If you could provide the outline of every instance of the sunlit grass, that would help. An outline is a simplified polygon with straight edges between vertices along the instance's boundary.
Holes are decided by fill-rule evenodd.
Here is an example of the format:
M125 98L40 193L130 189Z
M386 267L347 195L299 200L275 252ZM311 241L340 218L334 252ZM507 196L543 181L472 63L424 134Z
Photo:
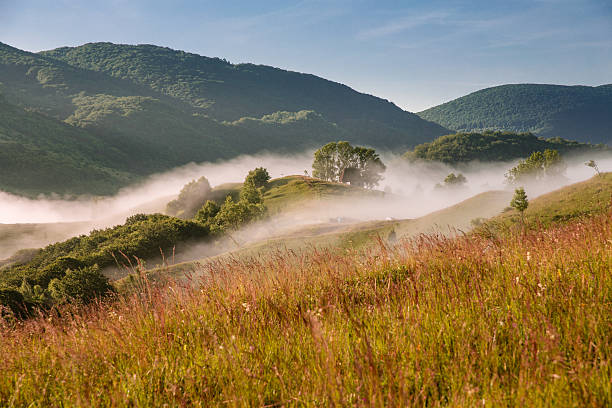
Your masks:
M0 329L0 405L32 406L131 406L278 406L282 405L437 406L610 406L612 400L610 353L612 346L612 220L608 214L547 229L511 232L497 237L463 236L455 239L427 235L389 248L381 242L370 250L340 252L319 250L303 253L279 252L262 259L223 261L206 266L205 279L193 288L173 284L160 288L141 281L137 293L83 310L66 310Z

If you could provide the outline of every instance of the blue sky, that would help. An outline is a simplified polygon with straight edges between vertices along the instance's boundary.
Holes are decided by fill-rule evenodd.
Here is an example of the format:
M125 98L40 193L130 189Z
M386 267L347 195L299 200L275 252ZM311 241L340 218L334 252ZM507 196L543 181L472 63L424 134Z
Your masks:
M390 100L407 110L418 111L488 86L520 82L598 85L612 82L612 0L411 1L347 1L343 0L265 1L108 0L104 1L32 0L0 0L0 41L25 50L34 51L98 41L135 44L144 43L161 45L205 55L226 58L232 62L253 62L314 74L346 84L358 90Z

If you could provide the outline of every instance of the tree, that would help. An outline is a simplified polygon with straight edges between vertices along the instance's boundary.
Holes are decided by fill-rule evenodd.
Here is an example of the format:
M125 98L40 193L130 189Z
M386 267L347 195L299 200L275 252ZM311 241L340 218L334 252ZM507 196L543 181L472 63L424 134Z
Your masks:
M204 204L211 190L210 182L205 177L201 177L197 180L193 180L184 186L176 199L169 202L166 207L166 213L169 215L176 216L184 219L188 219L193 217L198 209Z
M598 176L602 175L601 174L597 164L594 160L590 160L584 164L588 167L589 167L593 168Z
M194 217L196 221L202 224L206 224L210 222L216 216L220 210L220 206L214 201L208 200L205 205L200 208Z
M513 198L510 203L510 206L520 212L522 221L524 224L524 211L528 208L529 202L525 191L523 187L518 187L520 188L515 189L515 193Z
M463 174L459 173L456 176L455 173L449 173L444 180L444 184L447 186L452 187L456 187L463 186L467 181L466 177Z
M379 183L386 168L379 156L374 149L357 146L353 147L346 141L328 143L315 152L313 166L313 176L324 180L347 183L360 187L371 188L375 187Z
M546 178L553 178L562 176L566 167L558 151L547 149L543 152L538 151L532 153L526 160L522 160L505 175L510 184L515 184L526 181L535 180L542 180Z
M250 171L249 172L245 180L245 184L252 184L255 188L259 188L264 187L268 184L268 182L271 178L266 168L260 167Z

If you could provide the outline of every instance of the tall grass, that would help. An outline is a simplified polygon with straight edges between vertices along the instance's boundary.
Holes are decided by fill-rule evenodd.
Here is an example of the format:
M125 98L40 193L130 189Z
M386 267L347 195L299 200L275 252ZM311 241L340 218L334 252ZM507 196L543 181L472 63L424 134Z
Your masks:
M280 406L284 405L309 406L610 406L612 402L611 336L612 332L612 219L607 214L565 225L538 230L510 232L496 238L472 235L452 239L439 236L424 236L389 247L381 241L373 248L362 252L313 250L305 253L279 252L264 259L221 261L202 267L203 282L191 286L172 283L162 288L142 282L135 294L84 309L68 309L0 329L0 406Z

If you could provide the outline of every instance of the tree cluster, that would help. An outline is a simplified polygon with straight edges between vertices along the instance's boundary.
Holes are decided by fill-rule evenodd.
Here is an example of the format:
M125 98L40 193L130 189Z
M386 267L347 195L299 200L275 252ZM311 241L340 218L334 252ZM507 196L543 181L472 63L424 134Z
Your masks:
M372 188L378 185L386 168L379 156L374 149L357 146L353 147L346 141L332 142L325 145L316 151L314 155L313 170L313 176L324 180L337 182L348 183L355 186L367 188Z
M544 139L531 133L519 133L486 131L482 133L459 133L442 136L431 142L418 145L412 150L403 156L408 159L418 159L432 161L437 161L449 164L465 163L476 160L481 161L505 161L525 157L535 151L556 150L562 153L595 150L604 150L608 148L600 145L594 145L557 138Z
M198 210L194 217L195 221L210 228L211 232L216 233L228 232L237 229L241 226L252 221L262 218L266 212L266 208L263 202L263 192L267 186L270 176L266 169L262 168L256 168L248 173L239 194L239 198L236 202L229 194L222 205L220 205L213 201L209 200Z
M519 161L517 165L508 171L506 178L510 184L516 184L528 181L540 181L544 179L561 177L565 173L566 166L561 157L558 151L547 149L543 152L537 151L532 153L527 159Z
M166 207L166 213L169 215L178 217L184 219L189 219L193 217L202 204L201 203L206 201L212 189L209 182L206 177L200 177L199 179L191 181L182 188L177 198L169 202Z

